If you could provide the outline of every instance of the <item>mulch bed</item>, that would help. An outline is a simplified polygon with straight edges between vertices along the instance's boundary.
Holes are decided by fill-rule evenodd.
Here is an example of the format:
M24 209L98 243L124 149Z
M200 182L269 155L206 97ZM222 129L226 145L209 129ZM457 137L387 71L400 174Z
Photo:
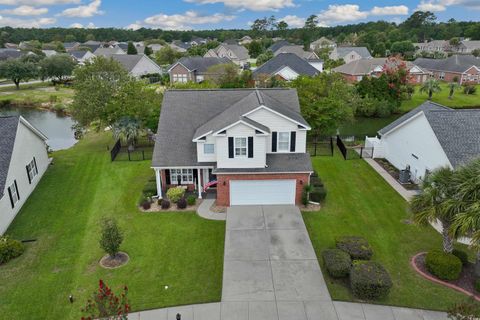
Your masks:
M302 205L300 206L300 210L306 212L312 212L319 211L321 209L321 205L319 204L318 204L311 203L306 206Z
M399 181L399 170L392 165L388 160L381 158L376 158L375 161L392 176L395 180ZM410 190L419 190L419 185L412 183L407 183L405 184L401 184L405 189Z
M107 254L99 261L100 266L107 269L113 269L118 268L128 263L129 259L129 255L123 252L119 252L114 258Z
M175 203L171 203L171 205L169 209L162 209L160 205L158 205L158 201L154 201L151 205L151 208L147 210L144 209L140 206L138 207L140 211L147 213L160 212L171 212L192 211L196 211L203 200L201 199L196 199L196 204L192 206L187 206L187 208L183 209L178 209L176 204Z
M438 278L429 272L426 267L425 263L426 253L422 252L414 256L411 260L411 264L415 271L425 278L431 281L445 286L463 293L469 296L473 296L477 301L480 301L480 296L476 291L474 287L474 283L475 279L474 274L474 264L470 263L464 266L463 267L459 279L455 280L442 280Z

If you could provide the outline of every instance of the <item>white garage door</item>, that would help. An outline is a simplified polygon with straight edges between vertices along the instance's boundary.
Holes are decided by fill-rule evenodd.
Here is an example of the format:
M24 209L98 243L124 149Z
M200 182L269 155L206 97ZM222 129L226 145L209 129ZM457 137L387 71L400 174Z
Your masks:
M287 204L295 204L296 180L230 180L230 205L264 205Z

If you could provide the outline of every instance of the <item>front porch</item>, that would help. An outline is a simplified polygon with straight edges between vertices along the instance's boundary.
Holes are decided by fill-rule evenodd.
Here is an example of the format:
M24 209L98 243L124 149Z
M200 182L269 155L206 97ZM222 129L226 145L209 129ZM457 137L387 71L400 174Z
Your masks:
M216 176L212 172L214 168L210 166L204 167L182 167L160 168L154 168L157 188L157 196L159 199L163 199L166 193L169 188L181 186L190 192L195 192L198 196L199 199L203 199L208 191L213 188L209 183L216 180Z

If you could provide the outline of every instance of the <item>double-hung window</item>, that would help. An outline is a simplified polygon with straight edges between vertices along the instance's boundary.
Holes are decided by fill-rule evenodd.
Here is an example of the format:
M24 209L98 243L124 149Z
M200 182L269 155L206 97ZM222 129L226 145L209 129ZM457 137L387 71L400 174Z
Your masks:
M38 175L38 170L36 164L35 158L33 158L30 163L28 163L26 167L27 173L28 178L30 183L32 182L34 178Z
M278 135L278 143L277 150L282 152L286 152L290 151L290 137L291 133L289 132L279 132Z
M8 187L8 191L10 198L12 208L14 208L16 203L20 200L18 189L16 181L15 181Z
M192 184L193 182L193 169L171 169L170 172L170 179L172 184L178 184L179 178L181 182L183 184Z
M236 137L235 140L235 157L246 157L247 155L247 138L245 137Z
M214 152L215 147L214 149L214 144L204 144L204 154L214 154L215 150Z

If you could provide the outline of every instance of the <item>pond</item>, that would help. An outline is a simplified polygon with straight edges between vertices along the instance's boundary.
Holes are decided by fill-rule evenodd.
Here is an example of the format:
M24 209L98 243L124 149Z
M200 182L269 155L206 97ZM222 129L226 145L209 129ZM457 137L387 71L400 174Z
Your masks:
M375 118L357 117L353 123L349 123L344 125L339 128L340 134L346 136L352 135L360 137L369 136L375 136L379 130L391 123L403 114L394 114L384 118Z
M72 127L75 123L72 118L64 114L51 111L37 109L24 107L2 107L0 110L0 116L21 115L35 127L48 137L47 144L54 151L67 149L73 146L77 141L74 136L74 131Z

